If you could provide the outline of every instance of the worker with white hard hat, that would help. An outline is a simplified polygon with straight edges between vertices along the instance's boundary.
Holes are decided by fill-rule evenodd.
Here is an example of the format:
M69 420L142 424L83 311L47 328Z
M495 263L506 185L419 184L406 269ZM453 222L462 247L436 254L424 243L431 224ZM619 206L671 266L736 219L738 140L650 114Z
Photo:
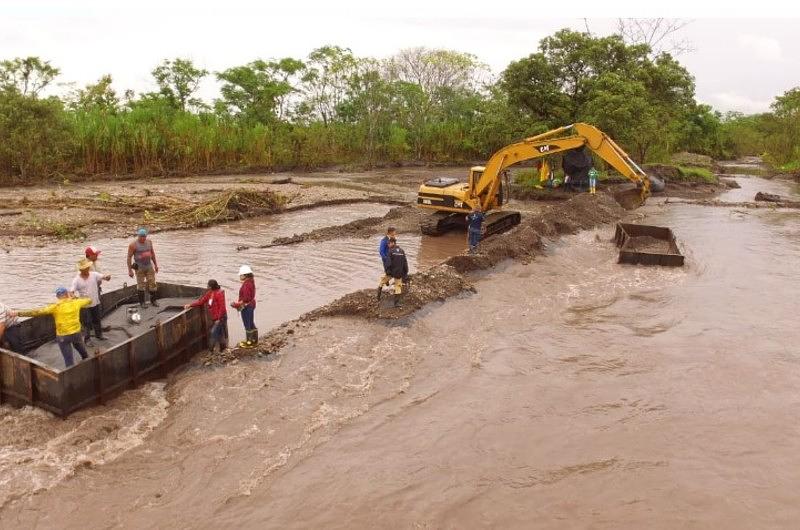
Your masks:
M245 331L246 336L245 340L239 343L239 347L247 348L254 347L258 342L258 331L255 325L254 318L254 312L256 305L256 291L253 271L249 265L242 265L239 270L239 278L242 283L237 301L231 303L231 306L240 311Z

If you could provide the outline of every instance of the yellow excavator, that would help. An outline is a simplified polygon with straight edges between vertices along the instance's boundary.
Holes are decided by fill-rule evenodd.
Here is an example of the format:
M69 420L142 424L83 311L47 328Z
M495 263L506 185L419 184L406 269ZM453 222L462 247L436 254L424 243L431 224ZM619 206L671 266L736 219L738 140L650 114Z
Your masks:
M466 183L454 178L441 177L425 181L418 191L417 207L433 211L431 215L420 223L422 234L439 235L450 229L464 226L466 215L478 204L486 215L484 225L486 229L485 236L501 232L519 223L521 218L519 212L502 210L503 204L507 202L508 180L507 167L526 160L543 159L540 169L540 175L546 175L551 169L545 157L555 154L587 147L599 156L625 177L634 182L637 188L632 190L636 195L636 200L626 206L633 207L643 204L650 193L650 179L625 151L603 132L591 125L583 123L575 123L534 136L504 147L493 154L485 166L472 166Z

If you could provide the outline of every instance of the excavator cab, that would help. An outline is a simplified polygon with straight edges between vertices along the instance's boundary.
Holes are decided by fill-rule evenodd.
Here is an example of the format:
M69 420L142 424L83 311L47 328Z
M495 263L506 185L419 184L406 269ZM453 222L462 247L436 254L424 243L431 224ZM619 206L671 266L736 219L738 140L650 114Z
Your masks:
M508 188L508 180L509 176L507 171L503 171L501 177L502 177L496 195L496 199L495 206L502 206L507 200L505 194ZM468 190L474 190L483 175L485 170L485 166L474 166L470 168L468 180Z
M483 174L485 170L485 166L474 166L470 168L468 180L468 186L470 190L475 189Z

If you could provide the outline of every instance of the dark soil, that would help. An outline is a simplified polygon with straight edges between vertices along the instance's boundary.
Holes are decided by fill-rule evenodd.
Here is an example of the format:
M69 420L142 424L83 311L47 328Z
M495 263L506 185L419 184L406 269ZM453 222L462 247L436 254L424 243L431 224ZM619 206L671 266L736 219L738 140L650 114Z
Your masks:
M394 226L398 233L418 233L420 222L428 213L413 206L406 205L393 208L383 216L370 217L356 220L346 224L326 227L301 234L273 239L271 242L260 245L256 248L266 248L296 244L308 241L326 241L346 237L351 238L358 237L363 238L370 237L383 232L387 226ZM241 245L236 250L245 250L251 247Z
M393 306L394 296L385 292L381 300L377 300L377 288L353 292L306 315L309 319L327 316L357 316L369 319L396 319L407 316L431 302L444 300L465 291L474 291L472 284L452 267L443 263L428 270L410 276L410 287L401 296L402 307Z
M683 182L667 181L665 191L655 195L679 198L696 199L702 199L712 197L729 188L726 184L714 184L695 182Z
M513 185L510 189L510 197L519 200L556 201L563 201L568 200L574 197L575 193L565 191L556 189L541 189L533 188L529 186Z
M781 208L800 209L800 201L772 202L730 202L706 199L707 200L672 200L668 199L664 204L688 204L701 206L722 207L729 207L749 209L772 208Z
M670 254L670 242L662 239L655 238L651 236L638 236L636 237L632 237L626 242L625 250L636 252L659 254Z

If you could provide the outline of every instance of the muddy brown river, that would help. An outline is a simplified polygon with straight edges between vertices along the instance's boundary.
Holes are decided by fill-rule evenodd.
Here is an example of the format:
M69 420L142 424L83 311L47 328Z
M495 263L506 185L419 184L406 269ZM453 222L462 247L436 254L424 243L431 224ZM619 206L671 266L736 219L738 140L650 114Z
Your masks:
M108 406L82 411L62 422L34 409L0 409L0 528L363 528L795 528L800 517L797 492L800 485L800 367L797 301L800 297L800 216L794 211L666 205L652 199L641 222L670 226L678 236L688 266L676 269L618 265L610 225L551 243L547 256L528 264L508 263L476 280L477 293L429 306L404 322L393 324L342 319L320 321L278 355L214 369L191 368L127 394ZM260 264L267 300L278 300L278 275L295 278L285 292L316 291L293 312L326 298L333 251L354 250L345 267L349 290L374 283L374 241L354 240L282 248L295 257L280 258L265 248ZM168 269L168 250L196 275L208 276L204 258L231 268L241 260L231 248L252 231L242 224L183 234L182 244L167 242L178 233L157 235L165 279L188 280ZM753 177L736 177L743 187L723 195L722 200L750 200L756 191L796 195L796 187ZM29 259L49 268L54 255L19 250L3 267ZM6 291L24 293L18 281L47 285L54 279L20 276L4 280ZM265 302L262 307L288 316L261 316L278 322L291 316L281 306ZM409 239L406 249L421 255L430 242ZM198 238L217 243L200 253Z

